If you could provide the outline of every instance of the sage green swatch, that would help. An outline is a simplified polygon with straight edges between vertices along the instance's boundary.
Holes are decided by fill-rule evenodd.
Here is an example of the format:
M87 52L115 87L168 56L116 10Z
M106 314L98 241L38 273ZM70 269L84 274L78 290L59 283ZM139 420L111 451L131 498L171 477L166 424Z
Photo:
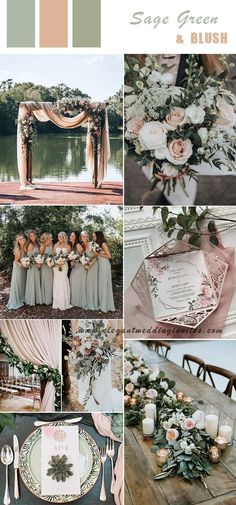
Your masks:
M7 47L35 47L35 0L7 0Z
M101 0L73 0L73 47L101 47Z

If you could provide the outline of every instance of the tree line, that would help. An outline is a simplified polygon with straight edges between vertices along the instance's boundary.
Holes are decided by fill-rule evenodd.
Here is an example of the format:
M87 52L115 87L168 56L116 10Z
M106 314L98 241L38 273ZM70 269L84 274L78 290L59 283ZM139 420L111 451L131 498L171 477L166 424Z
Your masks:
M1 119L0 126L0 136L11 135L16 134L17 119L19 104L22 101L36 101L55 102L65 97L69 98L73 97L90 98L90 96L78 88L71 88L63 83L53 86L48 87L41 85L36 85L30 82L24 83L14 83L12 79L9 79L0 83L0 115ZM123 123L122 114L122 91L120 90L113 96L108 98L108 111L110 132L113 134L121 133ZM38 122L37 127L38 133L61 133L61 129L50 122L44 123Z

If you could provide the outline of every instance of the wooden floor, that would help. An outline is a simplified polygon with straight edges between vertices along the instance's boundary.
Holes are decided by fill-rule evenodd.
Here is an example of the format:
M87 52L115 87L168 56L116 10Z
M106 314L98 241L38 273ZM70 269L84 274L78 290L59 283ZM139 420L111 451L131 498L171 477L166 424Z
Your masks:
M48 205L52 204L59 205L82 205L102 205L107 204L122 205L123 201L123 182L104 182L103 188L99 189L95 189L92 184L88 182L74 183L73 182L67 183L58 182L54 183L40 183L38 186L39 189L34 190L20 191L18 182L2 182L0 185L0 204L12 204L35 205Z

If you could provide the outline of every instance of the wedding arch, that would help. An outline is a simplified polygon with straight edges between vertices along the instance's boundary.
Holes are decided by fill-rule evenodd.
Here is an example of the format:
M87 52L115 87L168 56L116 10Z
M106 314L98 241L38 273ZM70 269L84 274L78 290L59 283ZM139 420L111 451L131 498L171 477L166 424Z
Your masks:
M74 129L86 123L87 127L86 158L86 165L90 173L95 188L102 184L107 171L107 165L110 154L109 129L106 104L103 102L92 102L87 99L65 98L55 103L47 102L32 102L34 101L21 102L19 106L17 136L17 155L19 176L21 185L32 183L33 169L32 171L33 149L33 142L36 132L36 119L41 122L51 121L58 127L66 129Z

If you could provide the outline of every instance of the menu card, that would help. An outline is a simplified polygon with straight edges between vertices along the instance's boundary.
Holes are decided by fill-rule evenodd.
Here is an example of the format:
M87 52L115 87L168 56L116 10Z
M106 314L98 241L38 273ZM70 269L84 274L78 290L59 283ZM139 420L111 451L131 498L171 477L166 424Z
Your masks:
M78 426L50 426L42 426L42 441L41 474L41 492L43 496L67 495L80 495L80 472L79 449L79 441Z

